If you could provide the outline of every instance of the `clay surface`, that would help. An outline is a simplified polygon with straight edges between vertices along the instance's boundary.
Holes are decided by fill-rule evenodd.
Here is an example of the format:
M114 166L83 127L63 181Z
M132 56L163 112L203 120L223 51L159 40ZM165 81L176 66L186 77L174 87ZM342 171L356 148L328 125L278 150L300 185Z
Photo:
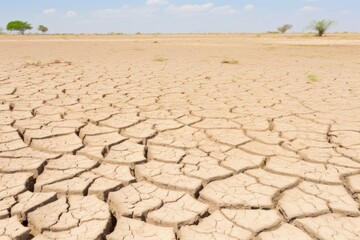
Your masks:
M22 36L0 36L0 239L153 240L360 240L360 231L360 52L359 35L334 35L322 39L300 36L265 36L260 38L250 35L204 35ZM224 59L237 59L237 64L222 63ZM317 75L316 80L309 80L309 75Z

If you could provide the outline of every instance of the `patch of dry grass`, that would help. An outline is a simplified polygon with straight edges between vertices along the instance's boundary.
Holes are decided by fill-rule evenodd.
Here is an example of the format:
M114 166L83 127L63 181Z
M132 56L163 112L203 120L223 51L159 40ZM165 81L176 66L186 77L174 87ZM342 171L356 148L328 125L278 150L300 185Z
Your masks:
M158 62L164 62L168 60L168 59L163 56L156 56L156 58L154 60Z
M231 60L227 59L225 59L220 63L227 64L239 64L239 61L235 59L229 59Z
M307 77L309 82L318 82L320 80L319 76L318 76L315 74L308 74Z

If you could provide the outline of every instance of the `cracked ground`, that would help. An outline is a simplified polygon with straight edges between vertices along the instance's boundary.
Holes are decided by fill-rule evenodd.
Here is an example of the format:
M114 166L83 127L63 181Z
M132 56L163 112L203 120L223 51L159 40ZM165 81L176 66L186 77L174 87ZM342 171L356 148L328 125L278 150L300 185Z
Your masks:
M166 36L31 36L27 37L5 36L0 38L0 239L44 239L171 240L360 240L360 46L357 42L339 38L329 38L322 41L309 38L264 37L256 38L250 35Z

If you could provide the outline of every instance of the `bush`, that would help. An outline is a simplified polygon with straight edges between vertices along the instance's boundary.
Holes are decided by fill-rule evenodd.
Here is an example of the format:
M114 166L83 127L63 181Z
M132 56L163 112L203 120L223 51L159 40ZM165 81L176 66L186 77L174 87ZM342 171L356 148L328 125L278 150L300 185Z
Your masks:
M39 25L38 27L38 31L43 32L41 33L45 33L49 30L48 29L47 27L43 25Z
M325 33L331 26L335 24L335 22L334 21L326 20L322 20L320 21L314 21L314 22L310 24L309 28L318 32L318 36L321 37L325 34Z
M32 28L32 27L29 23L17 20L16 21L12 21L8 23L6 29L9 31L17 31L21 34L24 34L26 30L31 30Z
M278 31L283 34L285 33L293 27L293 26L289 24L285 24L282 26L277 28Z

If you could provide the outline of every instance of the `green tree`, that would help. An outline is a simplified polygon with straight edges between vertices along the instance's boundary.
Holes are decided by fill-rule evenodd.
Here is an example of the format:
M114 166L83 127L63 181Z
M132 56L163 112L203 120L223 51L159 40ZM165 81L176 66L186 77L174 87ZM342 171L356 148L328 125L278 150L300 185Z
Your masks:
M24 34L26 30L31 30L32 28L32 27L29 23L17 20L16 21L12 21L8 23L6 29L9 31L17 31L21 34Z
M322 37L325 33L331 26L335 24L335 22L330 20L321 20L319 21L315 21L310 24L309 28L315 31L317 31L319 37Z
M293 27L293 26L289 24L285 24L282 26L277 28L278 31L283 34L285 33Z
M38 27L38 31L42 31L40 32L45 33L49 30L48 29L47 27L43 25L39 25Z

